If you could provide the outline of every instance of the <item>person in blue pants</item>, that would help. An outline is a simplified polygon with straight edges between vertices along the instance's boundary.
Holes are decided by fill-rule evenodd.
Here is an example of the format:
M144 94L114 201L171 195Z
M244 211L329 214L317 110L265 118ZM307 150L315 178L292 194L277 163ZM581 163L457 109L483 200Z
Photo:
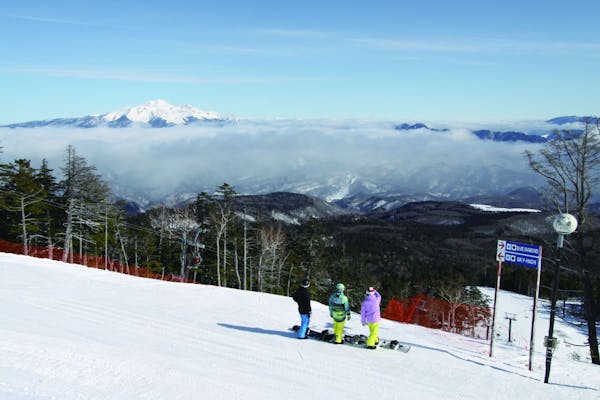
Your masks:
M300 316L301 322L299 330L297 332L299 339L306 339L310 321L310 316L312 311L310 301L310 293L308 289L310 285L309 279L304 279L301 283L300 287L295 291L292 297L298 305L298 309Z

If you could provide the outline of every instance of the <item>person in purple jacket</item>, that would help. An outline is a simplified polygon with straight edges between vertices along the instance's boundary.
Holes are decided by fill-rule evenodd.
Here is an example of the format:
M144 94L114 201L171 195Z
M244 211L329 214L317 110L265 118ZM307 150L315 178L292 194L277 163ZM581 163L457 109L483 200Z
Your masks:
M377 344L379 341L378 332L379 328L379 324L381 320L380 311L381 295L373 287L369 287L366 293L365 299L361 302L361 322L363 326L368 325L370 331L366 344L368 349L375 349Z

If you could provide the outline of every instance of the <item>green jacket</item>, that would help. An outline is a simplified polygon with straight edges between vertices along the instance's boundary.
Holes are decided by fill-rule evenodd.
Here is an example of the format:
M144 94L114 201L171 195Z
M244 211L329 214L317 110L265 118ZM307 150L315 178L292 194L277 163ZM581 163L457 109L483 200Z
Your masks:
M329 306L330 316L337 322L341 322L347 319L345 318L350 315L350 308L349 301L346 295L342 293L339 296L336 292L330 296L329 301Z

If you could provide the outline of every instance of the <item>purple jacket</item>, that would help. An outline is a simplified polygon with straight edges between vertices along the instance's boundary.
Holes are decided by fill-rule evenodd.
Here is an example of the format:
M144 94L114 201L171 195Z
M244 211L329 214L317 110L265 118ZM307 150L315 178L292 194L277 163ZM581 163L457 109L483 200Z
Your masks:
M371 294L367 294L361 305L361 324L379 322L381 321L380 310L381 296L376 290Z

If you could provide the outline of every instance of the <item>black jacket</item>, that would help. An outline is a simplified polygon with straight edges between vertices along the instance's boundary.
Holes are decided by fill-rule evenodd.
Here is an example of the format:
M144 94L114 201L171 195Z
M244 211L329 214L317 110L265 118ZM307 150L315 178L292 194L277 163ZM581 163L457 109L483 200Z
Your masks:
M310 294L308 289L303 287L299 287L294 293L292 297L294 301L298 303L298 310L300 314L310 314L311 312L310 298Z

